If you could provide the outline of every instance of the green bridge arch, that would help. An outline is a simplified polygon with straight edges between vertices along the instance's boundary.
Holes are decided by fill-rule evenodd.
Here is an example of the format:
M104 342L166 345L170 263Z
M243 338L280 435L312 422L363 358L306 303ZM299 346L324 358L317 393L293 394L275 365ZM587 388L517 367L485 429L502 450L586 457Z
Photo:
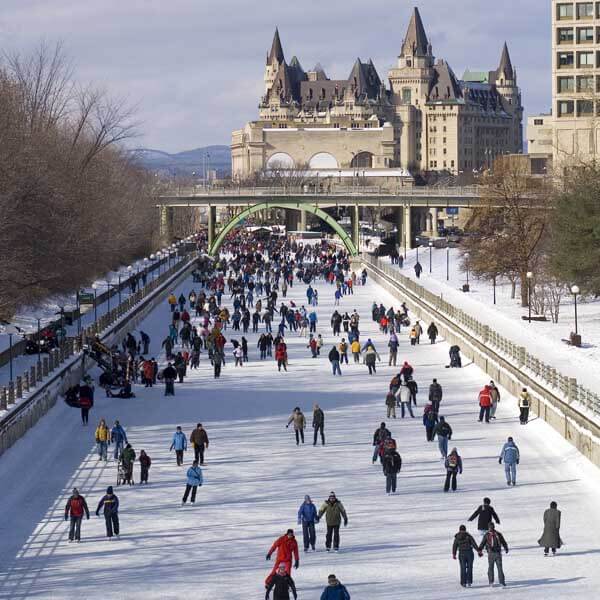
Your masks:
M336 220L321 209L311 204L305 203L299 203L293 204L265 202L248 207L226 224L212 244L209 249L209 255L214 256L224 241L229 232L231 231L242 221L258 211L275 208L286 209L300 210L308 212L316 216L328 224L338 235L341 239L349 253L353 256L358 255L358 250L351 237Z

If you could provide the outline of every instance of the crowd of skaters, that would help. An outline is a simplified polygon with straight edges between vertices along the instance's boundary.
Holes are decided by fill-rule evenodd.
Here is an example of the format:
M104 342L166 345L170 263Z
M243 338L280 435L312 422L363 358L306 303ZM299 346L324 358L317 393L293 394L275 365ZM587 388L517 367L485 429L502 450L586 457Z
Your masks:
M155 358L146 359L150 338L131 341L131 335L125 339L132 358L132 379L150 387L163 380L166 396L175 394L176 385L184 382L188 369L199 369L201 354L206 354L215 378L219 378L226 363L226 345L230 344L235 367L243 367L248 360L248 341L244 335L237 339L238 334L257 333L263 327L257 345L261 360L274 359L279 372L289 366L285 335L309 336L307 346L313 358L319 358L324 344L317 315L318 291L310 284L320 277L332 286L336 308L344 295L353 295L355 286L366 283L367 272L352 272L346 253L331 247L290 247L288 243L269 249L270 263L258 262L259 253L251 252L241 244L231 243L228 249L231 259L220 258L216 264L203 263L193 275L200 290L193 289L186 295L169 294L170 319L168 334L162 342L167 363L161 371ZM334 375L342 375L341 365L349 365L348 354L352 354L354 364L365 364L370 375L376 375L376 363L382 360L374 342L360 338L360 315L355 311L342 311L335 308L330 320L333 336L342 338L327 353ZM439 413L443 395L441 386L435 378L429 387L429 401L424 408L423 417L427 441L437 440L445 471L444 491L457 490L457 476L463 472L462 459L456 448L447 452L453 429ZM325 541L326 550L340 551L340 524L348 525L347 513L333 491L317 512L308 495L298 511L298 524L303 526L304 551L315 550L315 524L325 515L327 530ZM403 326L412 347L420 344L424 329L419 321L411 322L406 304L396 311L374 302L371 316L388 340L388 366L396 366ZM267 559L277 550L275 565L266 582L266 598L273 590L275 600L297 596L297 591L292 576L292 566L300 567L293 530L288 530L270 549ZM485 549L490 557L490 584L493 580L493 564L498 569L500 584L505 584L498 547L504 548L505 541L492 522L478 547L465 546L466 527L461 525L453 546L453 556L458 551L461 567L461 586L472 584L472 560L469 567L469 548L479 554ZM413 367L404 360L399 371L390 384L386 399L387 418L396 418L396 407L400 408L401 418L414 416L418 391ZM373 438L373 462L380 461L386 481L386 492L395 494L402 461L395 440L385 424L381 423ZM115 443L115 459L127 464L125 483L133 484L131 473L135 455L121 425L117 421L109 434L96 432L100 460L106 460L108 443ZM186 472L186 485L182 503L195 502L197 490L203 483L201 468L209 440L192 440L196 429L189 438L195 449L195 459ZM97 508L104 511L108 537L119 536L118 506L119 500L110 486ZM500 393L491 381L479 394L480 421L493 421ZM499 455L499 462L504 462L508 485L515 485L520 453L510 437ZM307 423L300 407L296 407L286 425L293 426L297 445L303 443ZM313 410L314 445L325 443L323 410L315 403ZM277 301L285 298L295 279L297 285L306 284L307 306L296 306L293 301ZM183 466L183 454L187 449L187 438L179 427L174 433L171 448L176 453L176 466ZM349 598L349 593L333 574L321 598ZM83 497L74 493L67 505L72 519L70 538L80 538L80 519L77 507L74 514L70 503ZM142 449L140 453L140 482L147 482L151 460ZM521 423L527 423L529 396L524 389L520 399ZM450 352L450 367L461 367L460 349L454 345ZM435 344L439 334L434 322L426 329L430 344ZM551 539L544 553L560 548L560 539ZM557 519L544 516L545 532L539 543L546 537L546 521L560 525L560 511ZM291 560L294 543L296 547L295 561ZM225 339L227 330L235 339Z

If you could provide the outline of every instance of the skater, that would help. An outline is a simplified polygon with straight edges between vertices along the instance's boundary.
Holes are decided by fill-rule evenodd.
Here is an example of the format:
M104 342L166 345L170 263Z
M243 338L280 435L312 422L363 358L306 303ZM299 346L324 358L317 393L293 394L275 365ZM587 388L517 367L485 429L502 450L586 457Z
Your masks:
M418 385L416 381L414 379L410 378L406 383L407 386L409 390L410 396L411 401L414 406L417 406L417 400L416 400L418 392Z
M93 407L94 401L94 391L93 387L88 384L84 382L79 388L79 404L81 411L82 425L88 425L89 410Z
M348 523L348 518L344 507L341 502L337 499L335 493L332 491L327 499L320 508L318 515L319 520L325 514L327 528L326 539L326 550L329 552L331 548L333 538L333 546L335 552L339 551L340 539L339 530L343 518L344 528Z
M421 264L417 261L414 266L415 276L416 274L417 279L420 279L421 274L423 270L423 268Z
M494 582L494 566L496 566L498 573L498 580L503 587L506 586L502 563L502 547L508 553L509 549L504 537L500 532L495 530L494 523L489 523L488 530L478 547L478 551L482 551L485 547L488 555L488 577L489 585L492 586Z
M385 422L381 422L380 426L375 432L373 438L373 442L374 450L372 459L372 463L376 462L379 456L381 459L380 453L380 449L387 438L391 438L391 433L386 427Z
M209 446L209 441L207 433L203 427L202 423L198 423L197 426L190 435L190 442L194 449L195 456L195 460L199 462L200 465L204 465L204 455L205 449L207 450Z
M203 484L203 476L197 460L194 460L192 466L188 468L186 475L187 479L186 487L182 501L182 506L186 504L189 495L191 490L191 503L194 504L196 499L197 488Z
M299 445L301 439L303 445L304 443L304 431L306 424L306 420L303 413L299 407L295 407L293 412L290 417L286 426L286 428L289 428L289 425L293 422L296 441L296 445Z
M282 366L287 373L287 345L282 341L277 344L275 352L275 357L277 361L278 371L281 371Z
M462 460L455 447L447 457L445 461L446 477L444 487L444 492L448 492L451 484L452 487L452 491L456 491L457 487L457 474L462 474L463 468Z
M344 364L348 365L348 345L344 338L343 338L338 346L338 350L340 355L340 364Z
M65 521L69 520L70 516L69 543L75 541L80 542L81 534L81 524L84 514L89 521L89 510L85 498L79 494L78 489L74 488L72 494L68 500L65 507ZM553 553L555 550L553 547Z
M400 377L403 378L403 379L405 383L412 378L414 371L413 367L407 362L409 361L404 361L404 362L399 372Z
M145 450L140 450L139 460L141 469L140 474L140 484L144 483L148 485L149 470L151 466L151 458L146 454Z
M177 426L174 434L172 439L172 443L170 447L170 451L175 450L176 456L176 462L177 466L183 466L183 455L187 448L187 440L185 434L183 434L181 426Z
M273 577L282 564L285 568L285 572L291 576L292 562L295 558L294 566L297 570L299 567L299 555L298 546L293 529L288 529L285 535L283 535L276 540L271 547L266 556L266 560L269 561L273 552L277 551L275 565L265 581L265 585L269 586Z
M410 390L408 386L405 382L401 382L400 386L396 395L399 404L401 409L401 418L405 418L405 408L412 418L415 416L412 410Z
M333 346L329 353L328 357L330 362L332 366L333 376L337 374L342 375L340 367L340 356L339 352L335 346Z
M317 446L317 440L319 432L321 439L321 444L325 446L324 425L324 413L322 409L315 402L313 409L313 419L312 426L314 430L314 437L313 446Z
M490 389L491 402L492 402L490 413L490 419L496 420L496 415L497 406L500 401L500 393L497 387L494 382L495 381L490 381L489 385Z
M520 453L512 437L508 437L507 441L502 448L499 458L499 465L504 461L506 480L508 486L516 486L516 467L520 461Z
M437 379L434 378L429 388L429 401L431 404L435 413L438 414L441 401L442 401L443 393L442 386L438 383Z
M522 425L526 425L528 422L529 412L531 403L531 399L530 395L527 390L527 388L523 388L519 396L520 422Z
M478 421L482 422L485 416L485 422L488 423L490 422L490 413L492 401L491 398L491 389L489 385L485 385L483 389L479 392L478 399L480 408Z
M101 419L97 428L95 432L95 440L97 445L97 449L99 458L98 460L102 460L107 461L107 453L108 445L110 442L110 433L106 424L105 419Z
M538 541L538 544L544 548L544 556L548 556L550 548L552 551L552 556L555 556L557 549L561 547L563 543L560 537L561 512L557 508L557 503L552 501L549 508L545 510L543 517L544 528L542 536Z
M360 364L361 347L360 343L358 339L354 339L351 344L351 350L355 364Z
M492 506L490 498L485 497L483 500L483 504L478 507L469 518L468 521L470 522L477 518L478 518L478 530L483 537L487 532L489 528L489 524L494 521L498 524L500 524L500 520L496 512Z
M309 495L305 495L304 501L300 506L298 512L298 525L302 525L303 535L304 552L308 552L310 546L314 552L316 551L315 546L316 540L315 525L318 521L317 510Z
M124 446L127 442L127 436L125 431L117 419L111 431L111 442L115 444L114 457L115 461L119 458Z
M377 352L372 344L368 344L365 350L364 356L364 360L365 364L368 368L369 375L376 374L376 361L381 362L381 359Z
M449 348L450 363L449 368L462 368L462 362L460 354L460 348L458 345L454 345Z
M123 485L127 484L132 485L134 484L133 475L133 470L136 454L130 443L128 443L122 453L120 460L122 464L123 476L121 483Z
M426 438L428 442L434 441L434 431L438 421L437 413L435 413L431 404L427 404L424 410L423 417L423 424L426 429Z
M328 583L327 587L323 591L320 600L350 600L350 595L344 585L342 585L334 574L330 574L328 577Z
M389 391L386 396L385 403L387 407L387 419L392 418L396 419L396 408L397 400L395 394L391 391Z
M399 344L399 342L395 332L392 331L388 342L389 352L389 357L388 366L396 366L397 360L397 355Z
M437 336L438 336L438 331L437 327L433 321L429 326L427 330L427 334L430 340L430 344L435 344Z
M383 472L386 478L386 491L387 495L395 494L397 485L397 476L401 469L402 465L402 461L401 457L394 446L393 446L385 451L382 461Z
M141 343L142 341L143 348L142 353L145 357L149 352L149 349L150 339L149 335L144 332L145 331L140 331Z
M297 599L297 593L294 581L291 576L286 571L285 563L281 563L277 568L276 572L271 579L270 583L266 587L266 591L265 600L269 600L271 590L274 590L273 600L290 600L289 592L291 591L294 599L295 600Z
M119 514L118 516L119 506L119 499L113 492L113 487L108 485L106 493L100 501L96 510L96 516L99 516L100 509L103 509L106 527L106 535L110 540L113 536L113 532L117 539L119 539L120 531Z
M452 434L452 429L450 425L446 422L444 416L440 416L439 421L434 430L434 436L437 435L438 441L438 446L442 459L446 459L448 451L448 441L451 440Z
M214 374L214 378L220 378L222 366L225 362L223 351L219 349L215 349L213 353L212 359Z
M457 557L456 554L458 549L458 558L460 566L460 583L462 587L472 587L473 575L474 550L477 551L479 556L482 556L482 552L480 551L476 542L472 536L468 533L465 525L459 525L459 531L455 536L452 549L452 556L455 561Z
M175 396L174 384L178 374L174 366L169 362L167 366L163 371L162 375L165 383L165 396Z

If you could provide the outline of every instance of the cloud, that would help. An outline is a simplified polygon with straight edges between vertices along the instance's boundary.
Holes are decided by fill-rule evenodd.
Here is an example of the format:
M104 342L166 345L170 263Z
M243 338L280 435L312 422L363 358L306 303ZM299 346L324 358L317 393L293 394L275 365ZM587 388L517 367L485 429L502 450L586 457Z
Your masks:
M320 61L330 77L347 77L356 57L373 58L382 79L397 58L413 5L386 0L298 1L246 0L83 0L2 0L3 13L0 17L0 44L5 51L28 50L44 39L49 42L62 40L76 65L79 79L101 84L118 96L125 96L139 106L144 138L136 142L171 152L213 143L229 143L230 132L257 116L265 58L275 26L279 26L287 60L296 54L306 69ZM459 76L466 67L488 69L497 67L503 42L507 41L517 70L526 110L530 114L549 109L551 96L549 3L509 0L499 3L464 0L458 3L441 0L420 0L419 8L436 57L446 59Z

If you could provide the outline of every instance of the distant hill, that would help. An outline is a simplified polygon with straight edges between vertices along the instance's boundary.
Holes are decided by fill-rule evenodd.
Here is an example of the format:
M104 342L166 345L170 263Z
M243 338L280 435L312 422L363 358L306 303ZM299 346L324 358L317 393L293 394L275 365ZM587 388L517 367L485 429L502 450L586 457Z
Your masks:
M205 163L207 169L216 170L219 177L229 176L231 172L231 158L230 147L223 145L213 145L173 154L154 149L138 148L131 151L134 158L139 164L150 171L165 175L176 175L191 176L194 171L197 177L202 177Z

